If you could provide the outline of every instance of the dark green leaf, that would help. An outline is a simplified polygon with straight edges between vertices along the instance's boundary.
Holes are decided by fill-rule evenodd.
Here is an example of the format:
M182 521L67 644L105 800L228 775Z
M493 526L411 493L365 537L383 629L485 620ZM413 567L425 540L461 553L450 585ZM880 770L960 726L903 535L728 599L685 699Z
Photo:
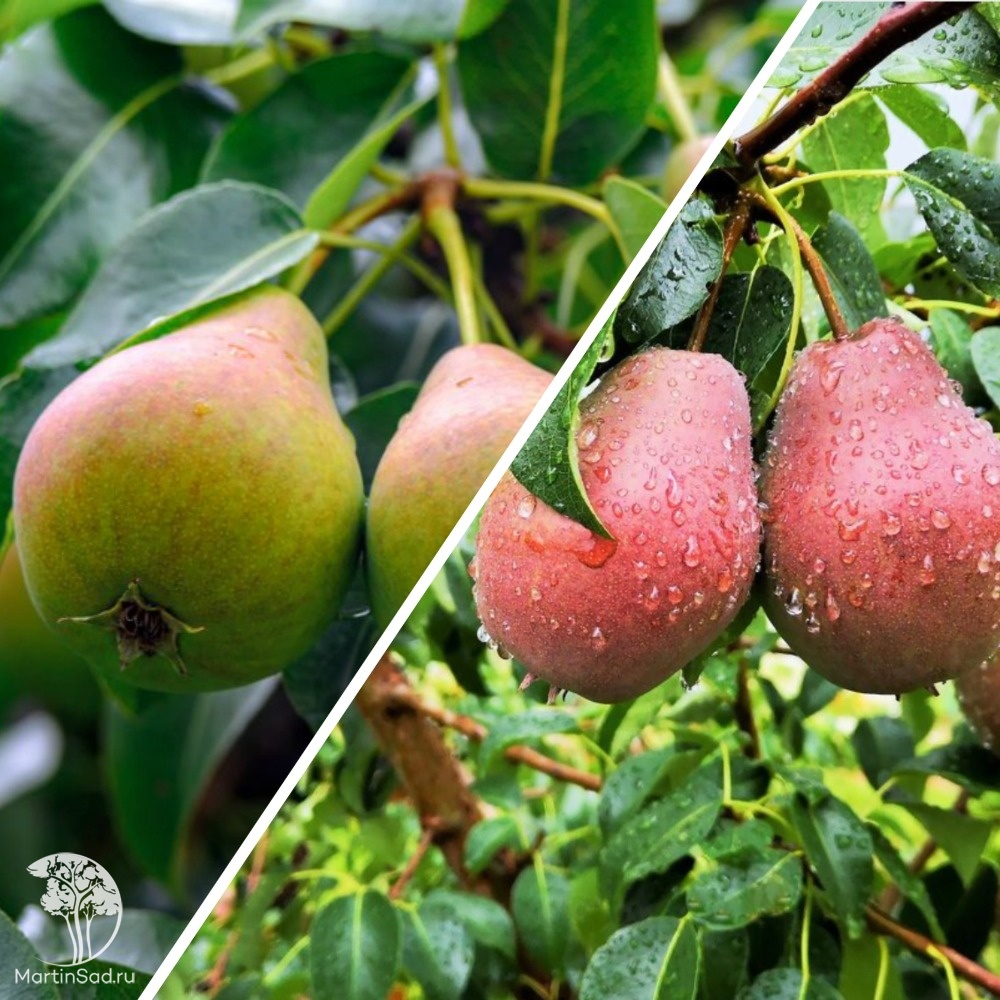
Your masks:
M512 912L519 936L529 953L549 972L558 973L564 968L570 942L569 897L569 884L563 875L544 866L540 856L536 854L532 864L518 875L512 890Z
M961 86L978 83L992 86L1000 72L1000 42L985 20L975 12L968 12L894 51L864 78L862 87L872 88L895 84L933 83L946 82ZM821 3L770 79L769 86L783 88L803 85L827 67L863 37L892 5L888 2L851 3Z
M928 226L942 251L957 271L987 295L1000 296L1000 168L991 160L948 149L938 149L927 153L908 167L905 179Z
M466 929L474 941L514 959L516 954L516 943L512 918L506 909L494 900L470 893L445 890L434 890L427 898L424 905L433 904L434 908L451 913Z
M780 968L769 970L758 977L751 986L744 989L736 1000L845 1000L837 990L822 979L811 978L807 984L803 984L801 970L793 968Z
M604 200L618 228L629 260L635 257L663 215L667 206L660 197L634 181L618 176L611 176L604 182L603 189Z
M103 0L105 6L120 23L134 33L156 40L181 45L225 45L232 40L235 21L240 5L239 0L214 0L210 3L193 4L184 0Z
M395 980L401 957L401 932L399 915L385 896L373 891L363 891L340 897L321 909L312 923L310 946L311 976L314 996L336 997L340 1000L385 1000Z
M913 815L924 827L938 846L949 858L965 884L971 882L982 861L984 851L994 828L990 822L948 809L939 808L922 802L901 802L900 806Z
M110 705L104 731L105 759L112 806L122 838L148 873L169 884L175 881L188 826L205 784L230 747L276 687L273 678L249 686L210 694L160 696L133 717Z
M225 296L253 287L303 258L317 243L317 235L304 229L296 210L282 195L250 185L226 182L189 191L152 210L112 252L56 337L30 352L25 363L46 369L95 359L123 341L141 333L144 341L183 325L199 308Z
M393 113L413 64L408 58L374 51L351 52L313 62L291 77L254 108L231 121L209 156L205 169L206 180L237 179L280 190L302 208L320 183L376 126ZM353 195L354 189L342 192L345 204Z
M466 987L472 967L475 949L474 940L445 897L436 893L424 900L416 910L406 915L404 922L403 967L420 985L429 1000L459 1000Z
M766 822L755 818L741 822L723 820L719 826L701 846L706 856L719 861L734 860L753 855L760 855L774 840L774 832Z
M599 361L609 355L614 346L611 331L614 321L614 312L573 372L512 463L511 472L530 492L556 510L577 521L599 536L610 537L591 506L580 477L576 436L580 423L579 402L582 390L590 380Z
M977 376L995 406L1000 408L1000 327L987 327L978 331L972 339L970 347L970 356Z
M930 311L929 315L931 338L936 356L946 369L950 377L958 381L962 388L964 398L970 405L983 404L986 400L981 381L977 374L971 351L974 332L962 315L948 309L937 308ZM987 334L983 344L989 357L996 357L997 374L1000 375L1000 339L993 346L998 350L996 354L988 349L991 337L996 338L1000 333L1000 328L994 327L979 331L976 337ZM1000 394L1000 383L996 388Z
M699 996L700 1000L731 1000L746 982L749 953L749 938L744 928L731 931L722 931L703 929L700 936L703 956Z
M705 838L714 826L722 806L721 788L703 775L696 775L667 797L654 801L619 826L608 840L600 859L606 887L621 893L631 884L648 875L663 872Z
M599 822L607 838L624 822L637 813L647 799L655 795L661 780L668 771L674 754L673 748L651 751L627 758L620 766L609 775L603 786L599 808Z
M832 212L827 223L813 235L813 246L822 259L834 293L849 328L854 330L873 318L888 315L881 279L864 240L853 224L839 213Z
M802 890L802 864L799 856L770 848L758 853L747 854L739 859L739 863L727 862L701 873L691 882L687 895L689 910L699 924L715 929L726 930L742 927L762 917L787 913L798 905Z
M946 101L938 94L915 85L900 85L882 88L878 93L879 98L897 118L914 131L929 148L944 146L963 150L967 149L967 139L962 129L952 116Z
M655 916L619 930L592 956L583 977L580 994L581 1000L693 1000L697 996L701 960L698 936L694 926L687 920L679 921L673 917Z
M4 912L0 909L0 1000L59 1000L60 994L56 987L44 978L47 968L39 958L28 940ZM21 969L29 975L40 977L37 983L17 982L14 974Z
M586 184L596 179L604 169L620 161L641 135L655 89L657 49L653 8L643 0L624 0L612 6L597 0L561 0L551 3L537 3L532 0L512 0L490 27L459 47L458 66L464 98L490 163L500 174L525 179L547 179L550 174L569 184Z
M800 690L795 702L803 717L807 718L821 710L832 701L842 689L828 681L815 671L810 670L805 673Z
M893 768L901 761L910 759L915 751L915 742L909 727L903 720L878 715L878 717L860 719L851 739L855 753L867 779L874 788L881 788L891 775Z
M844 921L851 936L856 937L864 927L863 913L873 888L873 846L868 828L848 806L831 796L811 805L804 796L797 795L792 803L791 813L809 862L816 873L838 917Z
M802 143L803 153L813 171L820 172L840 170L846 160L854 169L885 168L885 154L889 144L889 133L884 114L873 98L864 96L842 105L822 120L818 127L808 133ZM837 178L823 181L833 208L852 222L870 245L878 245L880 228L879 216L886 187L885 178Z
M987 791L1000 791L1000 770L997 766L997 756L980 745L969 743L957 743L935 749L921 756L898 764L895 769L895 774L940 775L977 795Z
M572 714L545 708L528 710L507 716L498 717L489 721L488 733L482 744L480 755L481 765L484 769L493 761L496 756L512 745L538 739L544 736L556 733L576 732L579 724Z
M86 965L86 975L99 978L87 981L81 980L62 985L59 994L61 1000L132 1000L141 993L150 980L151 976L102 961L94 961ZM108 977L102 981L101 977Z
M472 874L477 874L485 870L500 851L506 847L519 848L526 847L516 820L513 816L505 815L481 820L472 827L465 842L464 859L467 867Z
M629 343L644 343L671 329L695 314L708 297L710 286L720 275L722 263L722 234L709 205L701 199L694 199L686 204L663 240L647 261L618 310L614 331Z
M0 187L0 329L64 307L87 282L99 262L151 205L193 183L220 112L203 95L179 90L181 63L175 51L132 37L97 8L78 11L34 32L0 56L0 158L5 181Z
M919 909L936 940L943 940L944 935L926 887L919 874L912 872L891 842L879 828L870 822L868 825L874 846L876 856L885 869L891 880L908 899Z
M355 437L359 464L362 470L366 493L369 492L373 476L386 446L395 433L402 418L412 407L420 388L418 384L410 382L401 382L369 395L358 401L357 405L345 415L345 422Z

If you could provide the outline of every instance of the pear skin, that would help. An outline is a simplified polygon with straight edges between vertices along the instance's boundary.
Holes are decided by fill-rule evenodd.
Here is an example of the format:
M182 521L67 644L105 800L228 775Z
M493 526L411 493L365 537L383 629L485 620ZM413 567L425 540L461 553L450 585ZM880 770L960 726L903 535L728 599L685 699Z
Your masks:
M815 342L799 354L779 406L765 457L760 487L765 510L765 609L774 626L798 655L832 682L859 692L900 694L950 679L986 660L1000 640L1000 444L989 425L968 408L927 345L897 319L879 319L864 325L847 340Z
M326 343L317 322L296 297L264 285L176 332L108 357L68 386L43 413L28 436L16 470L14 488L15 531L30 595L43 620L97 669L143 689L190 692L239 686L281 670L306 650L335 615L354 569L363 509L362 483L353 440L335 409L328 379Z
M607 540L541 502L508 472L483 508L473 566L477 609L491 639L554 688L570 690L598 702L620 702L651 690L709 647L734 618L747 599L758 562L760 534L751 445L750 408L742 377L723 357L655 347L621 362L581 404L577 441L582 482L596 513L614 538Z
M978 666L961 674L955 682L958 699L964 714L985 745L996 752L1000 752L1000 652L995 652L990 658Z
M386 627L551 381L551 376L507 349L490 344L458 346L445 354L432 369L410 413L401 421L376 470L369 499L367 523L367 561L369 588L377 622Z

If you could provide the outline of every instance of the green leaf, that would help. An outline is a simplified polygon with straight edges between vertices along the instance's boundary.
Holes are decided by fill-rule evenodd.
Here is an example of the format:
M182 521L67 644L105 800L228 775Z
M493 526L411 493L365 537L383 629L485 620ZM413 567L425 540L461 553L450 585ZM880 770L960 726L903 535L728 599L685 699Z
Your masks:
M710 285L720 276L722 263L722 233L707 202L696 198L686 204L663 240L645 264L619 308L614 329L628 343L642 344L671 329L695 314L708 297Z
M814 248L821 257L835 296L849 328L854 331L869 320L888 315L881 278L864 240L856 228L848 219L836 212L832 212L827 223L815 233L812 240Z
M467 0L317 0L242 0L236 22L238 36L245 38L258 34L275 23L286 21L299 21L338 28L352 33L376 31L387 38L416 43L453 39L459 30ZM485 15L485 21L496 15L494 11Z
M750 987L745 988L739 995L737 1000L844 1000L836 989L822 979L812 978L804 985L801 970L794 968L777 968L766 971L757 978Z
M802 893L802 864L799 856L771 848L757 853L747 854L734 861L723 863L698 875L690 884L687 896L689 911L700 925L719 930L727 930L745 926L764 916L774 916L789 912L797 906Z
M205 180L237 179L280 190L298 206L304 206L318 185L386 116L391 116L412 67L411 59L375 51L351 52L311 62L247 112L233 119L219 138L204 166ZM348 202L354 190L343 193Z
M149 212L109 256L56 337L35 349L25 359L27 365L43 368L94 360L128 338L148 340L182 326L199 307L254 286L297 262L316 246L317 235L305 229L294 207L280 194L247 184L225 182L188 191Z
M929 148L944 146L963 150L967 149L967 139L962 129L951 115L948 105L941 95L914 85L887 86L878 92L878 97L898 119L914 131Z
M939 775L970 791L973 795L980 795L987 791L1000 791L1000 771L997 767L997 755L977 744L968 743L960 744L956 743L933 750L921 756L898 764L894 770L896 774Z
M987 295L995 297L1000 294L1000 169L993 161L951 149L938 149L927 153L907 168L905 181L940 249L959 273Z
M870 784L876 789L881 788L891 775L894 767L901 761L910 759L915 751L915 741L908 725L901 719L881 716L860 719L850 739L859 763Z
M55 986L42 977L35 983L18 983L15 979L15 971L22 970L28 974L44 977L47 969L28 940L9 917L0 909L0 1000L59 1000L60 993Z
M176 51L137 39L120 28L99 8L78 11L35 31L0 55L0 158L5 181L0 187L0 329L65 307L87 282L99 261L117 244L141 214L158 201L193 183L220 112L202 93L179 89L181 64Z
M884 113L872 97L863 96L842 105L826 116L816 128L807 133L802 143L803 154L814 172L836 171L848 162L852 169L882 168L886 166L885 154L889 145L889 133ZM870 246L880 243L880 212L886 188L886 180L882 178L837 178L823 182L834 209L853 223Z
M371 482L383 452L396 431L400 421L412 408L420 387L415 382L400 382L362 398L345 416L345 422L355 437L359 464L362 470L366 493L370 491Z
M88 982L82 980L62 985L59 995L61 1000L133 1000L150 982L151 976L136 971L103 961L93 961L86 964L86 976L107 977L103 982L100 978Z
M496 756L512 745L538 739L544 736L556 733L578 732L578 724L576 718L568 712L560 712L545 708L527 710L511 715L501 716L489 720L488 733L482 744L480 755L481 767L485 770Z
M706 929L701 930L702 965L699 1000L727 1000L734 997L747 980L747 967L750 955L750 942L746 929L742 928L730 931L721 931Z
M568 184L584 185L596 179L606 168L619 162L638 140L655 93L657 38L653 7L644 0L624 0L612 6L597 0L556 0L547 4L528 0L511 0L494 24L459 47L458 68L464 99L488 160L498 173L516 178L545 180L551 175Z
M885 954L883 940L871 934L854 941L847 939L841 942L843 958L838 985L843 996L847 998L858 997L877 997L880 980L884 989L881 1000L906 1000L899 969L892 957ZM883 961L887 961L887 971L883 972Z
M362 891L338 898L319 911L312 924L309 947L313 995L335 997L339 1000L385 1000L395 980L401 957L401 934L399 914L383 894L372 891Z
M159 696L135 715L129 716L111 704L105 719L104 738L106 773L112 807L123 840L146 871L164 882L176 885L188 826L205 785L231 746L276 687L273 678L249 686L211 694Z
M44 21L53 20L81 7L93 4L97 0L0 0L0 43L11 40L31 27Z
M159 41L180 45L225 45L231 42L240 0L213 0L209 3L192 4L187 0L103 0L104 5L123 26L136 34Z
M586 494L579 471L576 435L580 425L579 400L598 363L613 351L612 327L615 319L613 314L555 398L549 409L536 426L511 465L511 472L526 489L554 509L580 523L596 534L606 538L610 536L595 513Z
M944 940L945 937L926 886L918 874L911 871L892 843L876 825L869 823L868 825L874 846L876 856L886 870L891 880L910 901L920 910L936 940Z
M872 860L873 846L867 826L848 806L831 795L811 805L804 796L797 795L792 802L791 814L810 864L816 873L837 915L846 925L851 937L859 936L864 926L864 909L872 892L874 876Z
M602 788L599 809L599 821L603 832L607 838L624 822L636 814L650 796L655 795L660 782L668 772L674 756L673 748L647 752L627 758L620 766L609 775Z
M719 826L701 846L706 856L714 860L723 861L742 858L763 852L774 840L774 832L766 822L755 818L741 822L723 820Z
M516 944L513 921L507 910L494 900L470 893L445 890L435 890L428 895L424 905L432 903L437 908L454 915L466 929L474 941L485 947L493 949L512 959L516 958ZM437 947L442 947L435 939Z
M918 802L900 802L900 806L905 809L921 823L935 842L948 856L966 886L971 882L983 860L983 853L995 826L986 820L977 819L968 815Z
M402 963L407 972L420 984L429 1000L459 1000L465 990L472 968L475 951L474 941L463 923L454 913L450 902L440 894L434 893L422 902L416 910L406 915L404 922L403 953Z
M656 916L618 930L592 957L584 973L580 995L581 1000L693 1000L697 997L701 960L698 935L690 921L664 916Z
M613 174L604 182L603 189L604 200L616 224L629 260L635 257L665 212L667 205L660 197L634 181Z
M972 84L994 85L1000 72L1000 41L983 18L975 12L968 12L912 41L892 53L864 78L860 87L869 89L895 84L933 83L946 82L962 87ZM846 3L821 3L768 82L769 87L784 88L803 85L812 79L861 39L892 6L890 2Z
M519 848L525 847L517 821L513 816L505 815L481 820L472 827L466 839L464 850L465 865L472 874L478 874L486 869L501 850L508 847Z
M987 327L979 330L971 340L970 355L978 379L988 394L994 406L1000 407L1000 327Z
M512 912L519 937L529 953L549 972L560 973L564 966L570 942L569 895L569 884L563 875L544 866L540 855L535 854L532 865L524 869L515 880L512 891Z
M949 309L935 308L930 311L929 318L932 344L938 360L944 365L950 377L958 381L962 387L964 400L973 404L986 402L983 385L977 373L972 353L973 330L963 316ZM1000 327L982 329L976 336L986 333L986 339L983 343L988 357L997 357L997 375L1000 376L1000 355L990 351L990 338L1000 336ZM1000 340L991 346L1000 350ZM1000 392L1000 382L996 387Z
M667 797L654 801L623 823L609 838L601 854L601 864L605 887L609 891L613 889L620 895L629 885L649 875L666 871L673 863L686 855L710 833L722 808L721 788L703 775L697 774Z

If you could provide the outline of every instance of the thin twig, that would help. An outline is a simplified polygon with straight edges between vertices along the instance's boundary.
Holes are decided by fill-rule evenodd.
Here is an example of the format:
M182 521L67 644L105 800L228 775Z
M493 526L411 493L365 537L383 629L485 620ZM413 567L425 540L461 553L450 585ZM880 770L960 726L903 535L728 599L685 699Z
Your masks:
M851 92L864 76L895 51L934 27L973 6L972 2L935 2L901 3L888 10L864 37L797 93L774 114L762 123L735 140L734 149L738 161L749 170L766 154L788 139L799 129L828 113Z
M746 755L752 759L760 759L762 755L761 750L759 731L757 727L753 710L749 685L749 664L746 657L740 657L737 668L737 692L734 708L734 713L737 725L749 737L749 744Z
M688 345L688 351L698 352L702 350L712 316L720 294L724 278L733 254L747 230L751 216L749 199L741 192L734 208L728 218L724 231L722 264L720 273L698 315Z
M407 886L412 879L430 848L434 844L435 833L434 829L425 829L416 849L396 881L389 890L387 895L390 900L399 899Z

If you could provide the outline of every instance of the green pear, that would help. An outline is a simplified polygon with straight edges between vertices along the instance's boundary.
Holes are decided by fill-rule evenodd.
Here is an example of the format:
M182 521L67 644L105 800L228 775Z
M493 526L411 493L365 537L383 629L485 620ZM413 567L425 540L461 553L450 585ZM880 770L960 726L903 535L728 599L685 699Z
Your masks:
M239 686L280 670L308 649L336 613L354 569L363 509L363 489L352 436L336 412L329 384L326 345L318 324L298 299L279 289L261 286L174 333L109 356L68 386L45 410L29 434L16 469L14 487L15 530L29 592L43 620L99 671L144 689L190 692Z
M508 446L551 380L551 376L503 347L482 344L461 346L446 353L431 371L411 412L404 418L381 459L372 484L367 518L367 556L370 594L376 619L384 627L388 624Z
M663 185L664 199L668 202L673 201L716 137L711 135L683 141L675 146L668 156L664 173Z
M17 544L10 546L0 562L0 703L22 696L32 698L62 717L91 718L96 716L100 700L100 691L86 663L46 627L31 604L22 572Z

